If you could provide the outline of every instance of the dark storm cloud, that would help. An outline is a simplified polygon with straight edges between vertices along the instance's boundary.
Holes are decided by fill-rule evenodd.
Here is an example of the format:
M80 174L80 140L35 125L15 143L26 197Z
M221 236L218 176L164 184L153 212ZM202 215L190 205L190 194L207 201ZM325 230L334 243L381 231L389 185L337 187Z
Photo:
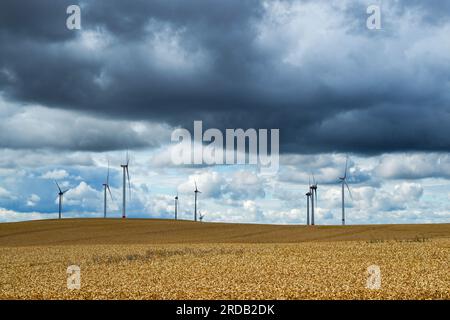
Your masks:
M73 33L69 33L64 27L66 23L66 17L64 14L67 8L74 1L66 0L56 1L52 0L12 1L2 1L0 5L0 34L4 40L7 39L11 41L18 38L45 42L63 41L74 36Z
M55 108L72 109L111 118L151 120L191 128L193 120L203 120L205 127L232 128L281 128L281 151L308 153L338 151L368 153L408 150L450 150L450 135L449 60L438 55L443 50L436 41L407 47L418 39L413 30L400 36L396 30L390 29L376 36L369 34L362 22L360 33L352 23L356 17L365 23L365 6L352 4L333 14L343 16L335 26L340 32L328 28L329 38L323 35L320 23L305 34L300 31L308 25L300 25L298 37L292 37L282 23L273 20L261 1L89 1L81 3L83 31L97 32L99 42L106 41L104 47L96 50L82 49L82 33L65 29L65 2L1 1L0 8L2 13L0 39L0 89L11 101L32 102ZM409 6L399 1L390 14L400 18L410 7L423 12L421 23L425 27L444 28L426 18L438 13L440 21L445 21L441 2L413 1ZM327 2L307 1L309 5L318 4L327 7ZM390 28L398 27L395 20L387 23ZM291 58L302 63L285 63ZM432 37L437 29L432 29L428 36ZM304 13L313 15L323 10ZM294 57L301 52L301 58Z

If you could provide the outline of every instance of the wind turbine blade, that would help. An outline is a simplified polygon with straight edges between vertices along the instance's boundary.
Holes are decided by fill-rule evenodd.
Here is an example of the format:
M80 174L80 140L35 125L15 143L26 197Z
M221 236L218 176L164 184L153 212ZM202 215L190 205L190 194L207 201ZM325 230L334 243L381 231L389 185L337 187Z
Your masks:
M112 195L112 193L110 189L109 185L106 186L108 190L112 201L114 201L114 199Z
M68 189L62 192L64 194L70 190L71 189Z
M315 177L313 173L312 175L313 179L313 185L316 185Z
M317 189L313 190L315 191L315 196L316 204L317 206Z
M348 164L348 155L346 158L346 164L345 168L344 179L346 179Z
M128 169L128 165L126 168L126 172L128 181L129 191L130 197L131 199L131 185L129 173Z
M127 149L126 156L126 164L128 167L129 161L129 156L128 151Z
M344 181L349 193L352 200L353 200L353 197L349 187L346 181Z
M194 181L195 187L195 191L198 191L196 181Z
M106 184L109 185L109 181L110 171L109 161L108 159L108 164L107 177Z
M59 192L63 192L62 191L59 185L55 179L55 182L59 190Z

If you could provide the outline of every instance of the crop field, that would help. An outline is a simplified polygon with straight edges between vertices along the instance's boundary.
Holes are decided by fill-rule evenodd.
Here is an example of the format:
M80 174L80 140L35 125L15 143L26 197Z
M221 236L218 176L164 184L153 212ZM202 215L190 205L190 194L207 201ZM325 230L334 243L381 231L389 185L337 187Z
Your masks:
M322 227L195 223L186 221L97 219L58 220L0 224L0 299L450 299L450 224ZM67 286L67 268L71 265L80 266L80 289L69 290ZM380 288L367 288L369 275L367 268L373 265L379 266Z

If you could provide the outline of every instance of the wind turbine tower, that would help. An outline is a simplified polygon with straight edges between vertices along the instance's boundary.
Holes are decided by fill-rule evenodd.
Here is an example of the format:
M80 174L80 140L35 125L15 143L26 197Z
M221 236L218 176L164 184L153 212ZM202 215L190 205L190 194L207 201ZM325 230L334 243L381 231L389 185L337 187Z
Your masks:
M62 217L62 204L63 196L69 189L64 190L66 191L62 191L58 183L55 181L56 184L59 191L58 193L59 203L59 219L63 218Z
M314 225L314 191L313 186L309 180L309 190L311 202L311 225Z
M196 182L194 182L195 184L195 189L194 191L195 195L194 212L194 221L197 221L197 194L202 192L200 191L199 191L197 187Z
M310 188L311 188L311 197L312 209L311 224L314 225L315 225L314 216L314 204L317 208L317 183L316 183L314 175L313 176L313 183Z
M110 189L109 182L109 161L108 163L108 168L106 181L103 185L104 189L104 218L106 218L107 212L107 192L109 192L111 199L113 202L113 197Z
M307 225L310 225L310 202L311 192L307 192L305 195L307 196Z
M131 186L129 172L128 168L129 166L129 160L128 153L127 151L126 158L126 164L121 165L121 166L123 170L123 195L122 214L122 218L126 218L126 183L128 179L129 192L131 196Z
M347 183L347 174L348 162L348 158L347 156L345 168L344 175L343 177L339 177L340 181L342 185L342 225L345 225L345 198L344 193L345 195L344 184L347 188L351 198L353 199L350 189Z
M178 208L178 192L175 198L175 220L177 220Z

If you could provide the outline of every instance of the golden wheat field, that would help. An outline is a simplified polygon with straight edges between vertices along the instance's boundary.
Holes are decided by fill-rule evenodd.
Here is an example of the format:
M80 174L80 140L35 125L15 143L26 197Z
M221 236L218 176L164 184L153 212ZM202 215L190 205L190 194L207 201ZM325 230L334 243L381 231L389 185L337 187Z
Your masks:
M333 226L323 227L197 223L185 221L117 219L69 219L60 221L56 220L0 224L0 299L450 299L450 224L422 225ZM80 289L71 290L67 288L67 268L70 264L79 266L81 273ZM366 288L369 276L367 268L372 265L379 266L381 273L381 287L377 289Z

